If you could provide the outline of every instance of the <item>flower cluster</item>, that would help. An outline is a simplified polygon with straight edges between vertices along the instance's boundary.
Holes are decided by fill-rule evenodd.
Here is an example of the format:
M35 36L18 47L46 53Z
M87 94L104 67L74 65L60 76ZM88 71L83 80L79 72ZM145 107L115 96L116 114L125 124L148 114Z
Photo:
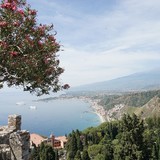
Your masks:
M37 11L36 13L36 10L30 10L28 11L29 15L33 15L31 16L36 15Z
M9 24L5 21L1 21L0 23L0 27L5 27Z
M25 0L2 0L0 7L0 34L1 32L0 41L0 77L4 77L0 79L0 84L3 84L5 82L10 86L15 85L22 86L26 90L32 92L36 92L38 95L47 94L51 91L55 92L61 89L68 89L70 85L62 85L59 81L59 76L65 71L59 65L57 53L60 49L60 44L56 42L55 34L53 31L53 25L50 26L48 25L37 24L36 19L37 11L31 8L27 5Z
M1 8L6 9L12 10L13 11L17 9L17 8L16 4L12 2L13 3L5 2L7 3L2 3L1 6Z
M11 51L11 52L8 53L12 55L13 56L15 56L19 53L15 51Z

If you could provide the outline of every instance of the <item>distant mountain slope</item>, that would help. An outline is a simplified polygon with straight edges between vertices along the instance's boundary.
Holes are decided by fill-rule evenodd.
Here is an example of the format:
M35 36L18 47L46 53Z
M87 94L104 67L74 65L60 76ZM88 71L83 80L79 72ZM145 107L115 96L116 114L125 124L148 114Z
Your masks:
M139 115L144 118L149 117L155 116L155 115L159 116L160 114L160 90L153 90L151 91L145 91L141 92L124 94L118 95L101 95L97 96L97 97L100 101L99 100L99 105L102 105L103 107L106 111L106 117L109 116L111 120L112 119L120 119L123 114L126 113L132 114L133 113ZM95 99L96 99L96 96L92 98Z
M100 98L99 104L103 106L104 108L104 109L108 110L109 109L114 108L115 105L123 104L128 107L141 107L145 105L152 99L155 97L159 97L160 99L160 90L154 90L152 91L148 91L133 93L124 94L120 95L105 95L101 96L101 95L97 98Z
M156 116L160 116L160 98L158 94L157 96L155 96L148 101L147 103L140 107L133 107L125 106L118 114L118 112L115 114L117 118L120 115L124 115L122 114L127 113L131 114L134 113L140 116L141 117L146 118Z
M153 70L153 71L138 73L123 77L107 81L90 84L77 87L71 88L70 91L131 91L148 90L160 88L160 70Z

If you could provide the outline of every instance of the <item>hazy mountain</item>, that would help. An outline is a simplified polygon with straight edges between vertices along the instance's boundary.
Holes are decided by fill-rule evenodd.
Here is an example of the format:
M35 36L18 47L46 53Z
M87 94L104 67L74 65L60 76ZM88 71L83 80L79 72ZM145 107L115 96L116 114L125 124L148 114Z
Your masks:
M76 87L70 89L70 91L107 91L111 92L118 91L122 92L125 91L132 91L147 90L156 89L160 88L160 70L152 70L152 71L137 73L127 76L107 81L99 82L91 84L84 85Z

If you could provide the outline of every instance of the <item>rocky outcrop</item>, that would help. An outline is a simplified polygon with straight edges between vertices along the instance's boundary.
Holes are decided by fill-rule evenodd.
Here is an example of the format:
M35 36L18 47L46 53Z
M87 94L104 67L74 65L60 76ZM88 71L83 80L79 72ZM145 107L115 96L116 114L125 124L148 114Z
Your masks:
M5 144L1 144L0 147L0 159L3 160L11 160L11 151L9 145Z
M21 116L19 115L10 115L8 118L8 124L9 125L0 127L0 160L28 160L30 155L30 151L29 153L30 147L30 134L29 132L25 130L21 130Z

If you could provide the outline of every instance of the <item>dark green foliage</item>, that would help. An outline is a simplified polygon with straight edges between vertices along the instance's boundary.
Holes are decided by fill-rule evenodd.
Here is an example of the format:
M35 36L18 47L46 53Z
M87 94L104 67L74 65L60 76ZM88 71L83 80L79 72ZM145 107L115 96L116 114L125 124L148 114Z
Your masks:
M155 117L150 117L146 119L146 123L147 123L149 129L158 128L160 129L160 117L154 116Z
M40 156L40 160L55 160L55 153L52 147L48 145L45 145L43 142L40 146L40 153L39 151Z
M68 157L70 159L74 158L75 154L76 156L77 148L77 140L75 134L74 132L72 136L69 140L68 150L70 151Z
M55 158L55 153L53 149L50 145L47 145L43 143L40 143L42 144L38 147L34 146L34 149L32 151L30 160L59 160Z
M55 160L59 160L58 150L55 150Z
M144 139L143 140L144 126L142 119L141 121L135 114L131 117L130 115L125 115L123 116L120 128L122 133L121 134L119 141L119 147L121 148L118 152L120 158L121 156L121 159L125 159L125 157L129 157L126 159L131 159L129 160L136 159L144 159Z
M69 160L72 159L74 159L77 152L77 151L81 151L83 150L83 146L81 138L80 139L81 134L77 129L76 131L72 131L72 133L70 134L68 138L68 142L66 146L67 152L68 150L68 156L67 156Z
M80 134L79 130L76 130L75 137L76 135L77 145L77 150L82 151L83 150L83 146L82 142L80 138Z
M88 151L86 150L84 150L82 156L82 160L90 160L90 158L88 154Z
M83 150L83 145L81 140L80 137L77 137L77 149L81 151Z
M74 159L77 160L82 160L81 156L81 152L78 150L76 154Z
M85 130L84 132L74 131L70 134L69 139L67 146L69 146L72 144L72 147L67 147L67 151L68 157L73 157L77 160L81 158L83 160L91 159L96 160L160 160L160 127L159 123L160 119L159 117L155 117L146 119L145 121L140 118L134 114L132 116L128 115L124 115L120 121L108 122L104 123L99 126L94 128L92 127ZM81 140L83 148L80 152L77 145L79 140ZM68 160L72 160L74 158L68 158ZM75 152L75 148L78 150ZM73 144L74 140L74 146Z
M40 160L39 155L39 151L35 144L33 144L33 149L31 151L31 155L30 160Z
M88 146L88 137L85 133L84 138L84 146Z

